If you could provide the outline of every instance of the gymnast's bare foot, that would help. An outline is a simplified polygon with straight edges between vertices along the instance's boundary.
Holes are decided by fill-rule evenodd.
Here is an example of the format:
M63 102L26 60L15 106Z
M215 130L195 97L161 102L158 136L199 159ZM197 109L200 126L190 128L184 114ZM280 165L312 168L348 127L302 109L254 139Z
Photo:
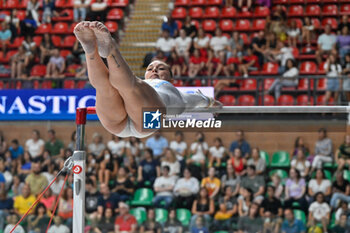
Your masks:
M94 33L89 27L90 22L84 21L76 25L74 29L74 33L77 38L81 44L85 52L85 53L90 54L94 53L96 49L96 38Z
M90 23L90 28L95 34L97 40L97 44L99 55L104 58L107 58L108 56L111 52L113 48L114 42L112 37L108 29L103 23L96 21Z

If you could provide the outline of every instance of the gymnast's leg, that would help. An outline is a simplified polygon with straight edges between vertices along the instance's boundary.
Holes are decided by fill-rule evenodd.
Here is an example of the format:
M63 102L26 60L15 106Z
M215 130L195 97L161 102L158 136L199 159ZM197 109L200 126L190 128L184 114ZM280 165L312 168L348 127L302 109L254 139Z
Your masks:
M82 45L86 54L87 67L90 81L96 90L96 111L103 126L112 133L116 134L122 131L125 127L127 120L127 116L123 100L117 90L109 83L109 72L98 53L96 39L93 31L89 27L89 22L81 22L74 28L74 33Z
M135 128L138 132L141 132L142 126L142 108L147 107L151 107L164 108L165 106L160 97L154 89L145 82L135 76L122 56L118 48L116 43L112 38L107 28L101 22L90 22L90 29L94 31L97 40L98 50L101 57L107 58L109 70L109 82L118 92L123 99L126 112L132 121Z

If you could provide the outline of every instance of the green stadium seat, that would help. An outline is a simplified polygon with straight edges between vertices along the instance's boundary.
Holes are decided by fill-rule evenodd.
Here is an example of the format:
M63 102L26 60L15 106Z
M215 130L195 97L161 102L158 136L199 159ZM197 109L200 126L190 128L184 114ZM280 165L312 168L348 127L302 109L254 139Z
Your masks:
M305 213L301 210L300 210L294 209L296 210L293 210L295 218L302 221L305 225L306 223L306 217Z
M134 216L136 219L138 223L138 224L142 224L147 218L147 214L145 208L141 207L137 207L139 208L135 208L130 210L130 214Z
M191 218L191 212L187 209L177 209L176 212L177 219L181 222L182 225L187 226L189 225Z
M344 179L348 180L350 183L350 171L349 170L345 170L344 173Z
M131 205L134 206L151 206L154 195L152 190L147 188L139 188L141 189L137 189L135 193L132 202L131 200Z
M273 169L275 170L271 170L269 173L269 177L271 177L276 173L277 173L283 181L285 179L288 178L288 174L285 170L279 169Z
M217 231L214 233L230 233L227 231Z
M290 166L291 161L290 160L290 156L288 152L284 151L278 151L273 154L271 163L271 167L275 168L278 167L285 168L289 168Z
M266 167L269 167L270 165L269 158L269 154L268 153L264 151L260 151L260 157L264 159L266 164Z
M155 218L156 222L163 223L165 223L167 221L168 217L168 211L166 209L160 208L156 208L155 211L155 216L156 216Z

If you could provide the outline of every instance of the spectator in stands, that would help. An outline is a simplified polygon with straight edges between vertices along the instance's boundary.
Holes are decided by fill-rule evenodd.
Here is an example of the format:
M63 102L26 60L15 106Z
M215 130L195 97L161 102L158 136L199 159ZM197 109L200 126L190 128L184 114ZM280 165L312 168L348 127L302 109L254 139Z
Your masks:
M202 57L206 57L207 55L207 50L209 47L210 38L208 36L207 37L203 28L199 28L198 31L198 35L193 40L194 48L199 50L201 58Z
M296 156L291 162L291 167L294 168L300 172L301 177L306 178L308 177L310 170L311 164L306 158L303 150L298 148Z
M184 232L184 230L182 224L178 221L176 217L176 213L175 209L170 209L169 212L167 221L164 223L163 232L166 233L180 233Z
M344 79L342 81L342 90L343 90L347 101L350 101L350 53L345 55L345 61L342 67L342 73L348 77Z
M186 162L188 164L196 163L200 163L203 170L204 170L206 158L207 158L208 148L209 150L208 145L205 141L205 137L203 133L201 132L197 132L196 137L196 141L191 144L190 151L192 155L191 158L187 159Z
M341 171L346 166L350 167L350 135L346 135L344 138L344 142L341 144L336 152L335 157L335 161L338 166L337 169Z
M164 19L161 27L162 29L162 31L167 30L169 33L170 37L174 38L177 37L179 32L177 31L179 30L177 22L170 16L171 17L164 17Z
M306 189L306 185L305 181L301 176L299 171L293 168L291 168L289 173L289 177L286 182L285 187L285 199L284 206L288 208L292 207L293 202L298 202L301 207L303 210L307 210L307 202L305 198Z
M13 182L10 190L12 191L12 196L15 197L21 195L22 195L23 186L25 185L21 180L19 175L15 175L13 178Z
M156 194L153 200L153 205L157 207L163 206L160 203L165 201L164 208L169 208L172 203L174 198L173 195L173 191L175 186L175 182L176 182L175 178L170 176L169 174L170 170L169 166L163 166L162 169L162 176L156 178L153 187Z
M58 216L59 216L64 220L66 225L70 226L72 223L73 219L73 189L70 187L66 187L63 191L62 195L59 201L58 210Z
M155 210L153 209L148 209L147 216L147 220L141 225L139 229L140 233L151 233L149 232L156 233L161 233L162 229L161 225L157 222L155 220Z
M219 203L219 208L216 212L214 216L214 220L212 224L211 229L220 230L230 230L231 228L231 218L234 214L234 209L228 209L226 205L226 203ZM237 212L237 209L236 210Z
M331 210L328 204L325 202L323 193L320 192L315 195L315 199L316 201L311 204L309 208L308 225L309 227L313 227L317 225L316 224L320 223L322 224L323 232L327 232L327 228L330 218L330 214Z
M45 33L47 34L44 34L43 39L41 42L39 47L40 51L40 63L43 64L47 64L53 52L53 50L55 47L53 44L51 35L49 33Z
M38 195L45 189L48 184L48 182L46 178L42 173L41 167L41 163L38 161L31 163L31 173L26 177L25 182L25 183L29 185L32 194L33 194L37 196Z
M54 221L54 225L49 228L48 233L70 233L70 229L65 225L62 222L62 221L61 217L57 216L56 215L53 219Z
M192 208L192 215L190 224L189 229L192 229L195 225L198 217L203 217L204 219L204 225L208 230L209 228L211 219L211 215L214 214L215 208L214 204L214 200L210 198L208 192L206 188L202 187L203 188L200 188L199 194L197 198L193 203Z
M17 223L18 221L19 220L17 215L15 214L11 214L13 215L10 215L8 219L8 223L4 229L3 232L6 233L10 233L11 231ZM16 233L25 233L25 231L21 225L18 225L16 228ZM59 233L58 231L57 233Z
M42 10L43 8L42 22L43 24L50 23L51 23L51 19L54 15L58 15L56 11L55 10L55 1L53 0L44 0L43 3Z
M87 11L91 2L91 0L74 0L73 8L74 12L74 22L84 21L86 19Z
M6 189L4 190L9 190L10 187L12 183L13 179L13 175L11 175L15 173L9 171L6 167L4 159L1 156L0 159L0 181L0 190ZM17 163L16 164L17 166Z
M252 204L249 209L249 212L247 216L240 217L238 223L238 233L251 232L262 232L263 230L263 221L259 216L259 205L256 203L252 203Z
M264 53L264 60L267 61L273 61L274 59L273 55L273 51L275 51L277 47L278 41L275 33L271 32L270 33L266 33L266 43Z
M240 188L241 179L238 175L237 177L231 163L227 163L226 170L226 171L221 178L221 190L224 191L226 187L231 187L233 194L232 192L232 196L237 196L239 192Z
M1 23L2 28L0 32L0 38L1 48L3 53L3 57L5 57L6 56L7 48L10 42L12 36L12 32L11 32L9 24L4 21L4 22Z
M38 130L34 129L32 132L32 137L26 141L25 146L26 150L29 152L33 159L38 157L42 156L42 155L44 151L44 147L45 143L43 139L40 138L40 133Z
M126 151L127 155L131 155L135 157L138 161L139 159L139 158L143 149L144 149L144 145L139 138L133 137L129 137L129 139L126 143L126 147L127 149Z
M284 72L281 78L279 78L275 79L268 91L268 93L273 92L277 101L281 94L281 89L284 87L296 87L298 84L298 79L296 78L299 74L299 70L297 69L295 61L291 59L288 59L286 63L286 72Z
M126 201L130 200L131 197L134 192L134 185L130 180L127 175L128 175L127 170L125 167L121 167L118 169L118 173L116 179L115 179L112 191L118 194L120 200L122 201Z
M206 59L205 58L201 56L200 51L201 50L195 49L192 56L190 57L188 74L190 78L193 78L197 76L204 68L206 63Z
M123 202L119 202L119 215L115 220L115 231L113 232L118 233L135 233L136 231L137 226L137 222L134 216L129 213L129 205Z
M299 150L302 150L305 156L308 156L309 154L309 148L305 145L304 138L299 136L299 137L296 138L294 145L294 149L292 153L292 154L294 157L297 156Z
M10 15L6 15L4 21L8 24L11 31L11 40L13 41L18 35L20 31L20 20L17 15L18 11L17 9L13 9Z
M115 231L115 227L117 227L117 225L115 223L115 219L113 211L113 209L107 207L104 212L102 218L100 218L93 222L92 226L93 232L100 233L118 232L119 233L121 231Z
M40 203L42 203L45 207L47 210L47 211L51 212L53 211L56 200L56 196L52 194L54 193L52 192L51 188L49 189L45 192L43 197L40 199Z
M0 229L4 229L6 221L6 219L13 211L13 207L14 203L13 198L9 198L7 195L7 191L3 189L3 190L0 191Z
M160 177L160 170L159 161L153 158L153 151L149 148L145 148L144 151L144 160L141 161L138 167L138 175L137 180L141 187L142 186L148 186L153 187L153 184L155 180L159 175Z
M222 140L220 137L216 137L214 140L214 146L210 147L209 150L209 164L208 166L210 167L214 165L214 161L216 167L220 167L221 166L221 162L225 157L227 153L225 148L223 145Z
M231 50L233 51L228 53L231 55L229 55L225 65L223 69L224 73L226 77L230 77L231 75L231 79L223 79L226 81L225 83L226 85L227 81L234 82L231 84L237 84L235 79L232 79L232 76L234 76L238 70L238 66L240 63L240 57L237 56L236 48L235 50ZM217 86L218 86L221 80L219 80L219 81L215 87L218 88Z
M208 56L205 67L206 67L207 71L207 76L217 77L218 76L221 74L226 63L226 56L225 52L220 52L217 57L214 52L210 49L208 51Z
M267 189L267 195L261 204L260 209L260 216L265 219L264 228L266 231L273 232L280 232L280 227L281 227L283 211L281 201L275 197L274 196L275 190L274 186L268 186Z
M244 131L242 130L238 130L236 133L236 140L231 143L230 148L230 152L233 153L236 148L239 148L241 150L243 158L244 157L248 157L251 151L250 150L250 146L248 142L245 139L244 135Z
M229 42L227 37L223 35L222 31L218 26L215 31L215 36L210 39L210 44L209 42L210 47L213 51L216 57L220 55L220 53L224 53L226 56L226 50L227 50L229 46Z
M8 149L7 147L7 143L4 136L3 132L0 130L0 156L4 156L4 154L7 150Z
M187 154L187 144L184 140L184 136L183 132L179 131L176 131L175 134L175 140L171 141L170 144L170 149L172 149L176 154L178 160L181 161L184 159Z
M345 25L342 29L342 31L341 35L338 35L336 40L336 44L334 44L334 50L336 50L338 49L339 56L341 60L341 64L345 64L345 58L346 54L350 53L350 41L349 28L346 26Z
M350 212L349 206L347 201L340 201L339 205L337 206L339 206L334 213L335 217L335 221L337 222L340 221L341 217L341 215L346 214L344 215L349 216ZM350 225L350 222L349 223Z
M332 227L331 232L334 233L348 233L349 231L348 232L349 226L349 224L347 220L347 214L341 214L340 219L336 222L335 226Z
M36 0L30 0L27 5L27 16L35 21L36 25L39 26L40 26L39 16L39 12L38 12L40 5L40 1Z
M88 146L88 152L94 154L95 157L99 156L106 148L105 144L103 142L103 136L96 132L92 135L92 141Z
M126 153L126 141L122 138L115 135L110 136L112 137L110 141L107 142L107 149L110 151L113 158L117 159L119 164L121 164L123 159L123 157Z
M180 57L176 51L172 51L169 57L168 58L166 63L171 67L171 71L172 71L174 77L179 77L186 72L187 68L188 68L185 61L183 57Z
M147 139L145 144L148 148L152 149L154 157L159 160L162 156L164 156L166 148L168 148L168 140L164 137L162 135L160 131L156 131L153 136Z
M209 233L209 226L208 228L205 224L205 217L204 220L202 216L198 216L198 217L195 222L195 225L194 226L190 228L190 232L193 233Z
M104 183L108 184L110 180L110 177L115 177L117 173L118 169L118 164L117 159L116 159L112 156L110 151L108 149L104 149L101 153L97 159L98 163L99 161L98 177L99 181Z
M64 145L62 141L56 138L56 134L55 130L51 129L49 130L48 131L48 139L45 144L45 150L47 150L50 154L52 156L63 156L64 152Z
M232 56L232 54L237 54L238 57L240 57L244 54L242 54L244 46L244 42L242 38L240 37L238 32L236 31L235 30L232 34L232 36L229 40L228 53L228 57Z
M30 154L26 151L25 151L23 156L20 160L18 164L17 170L17 174L20 175L21 179L23 180L31 171L31 166L32 162Z
M191 17L188 14L185 19L184 23L182 27L183 31L184 29L186 33L186 37L187 36L191 38L195 38L197 35L197 28L193 22L192 21Z
M96 2L92 3L90 6L90 11L89 16L91 21L97 21L105 22L107 17L108 7L107 2L104 0L96 0Z
M28 226L29 232L35 233L36 232L43 232L46 230L47 224L50 220L49 216L46 214L48 213L46 208L44 204L40 203L38 203L35 208L34 214L29 216L28 217Z
M175 41L171 36L170 38L170 34L169 30L166 30L166 29L162 31L162 36L158 38L158 39L156 42L156 50L162 51L166 57L169 57L172 50L174 49L175 45Z
M285 219L282 225L282 233L306 233L306 228L304 223L300 220L295 218L293 210L289 208L288 208L284 210L284 213Z
M259 65L262 66L264 62L264 57L266 42L265 35L264 31L259 31L258 36L253 38L251 44L253 51L254 55L255 55L258 57L259 61Z
M234 216L238 214L238 203L235 195L233 192L233 191L232 187L228 186L226 186L225 191L224 189L223 195L220 196L218 202L220 203L218 204L223 204L226 206L226 210L230 212L231 216Z
M330 181L326 178L323 170L321 169L317 169L316 172L315 178L314 178L309 181L308 188L308 193L310 198L310 202L313 202L315 199L315 195L318 193L322 193L325 197L326 200L330 200L330 196L332 192L332 185Z
M97 214L98 200L101 194L97 189L96 186L93 181L89 178L87 178L86 183L85 203L85 216L86 216L88 220L96 219L97 218Z
M347 14L344 14L341 19L340 23L338 25L337 29L337 33L338 35L342 34L342 31L343 27L348 27L349 30L350 28L350 24L349 19Z
M183 172L183 178L180 178L176 183L174 189L174 193L176 197L176 204L177 208L185 208L190 209L192 206L194 200L199 190L199 184L198 180L194 177L192 177L191 172L188 168L185 168Z
M241 61L242 61L240 65L238 67L238 71L239 71L241 75L242 73L244 78L247 78L249 73L247 72L252 71L258 71L259 69L259 59L254 53L253 55L253 50L249 47L245 50L247 51L247 55L242 58Z
M227 164L231 164L235 172L235 174L239 177L241 177L245 175L247 170L245 169L246 163L246 159L242 157L242 153L240 149L238 148L236 148L231 154L229 159L227 162Z
M289 46L293 47L297 47L297 41L300 35L300 30L297 26L296 20L292 20L290 24L290 26L287 31L288 39Z
M186 35L186 31L183 29L181 29L179 33L179 38L178 36L175 40L175 50L180 57L183 57L187 64L189 61L189 59L190 49L192 45L192 38Z
M325 32L319 36L317 41L318 47L317 51L316 52L316 59L318 64L321 64L323 55L328 55L332 54L335 56L337 55L337 51L335 49L334 51L334 46L336 43L336 39L337 39L335 35L331 34L331 25L327 24L325 27Z
M245 0L238 0L238 6L237 4L238 10L242 12L243 11L242 9L243 5L245 2ZM246 4L247 10L248 12L251 7L252 5L252 0L246 0Z
M164 157L161 160L161 167L167 166L170 168L169 175L170 176L176 179L177 179L180 173L180 164L177 160L175 153L170 148L166 148Z
M16 160L23 156L24 152L24 150L22 146L20 145L18 140L17 139L13 139L11 142L11 146L9 148L10 153L11 151L11 156L13 160Z
M265 159L260 156L260 152L259 148L256 147L252 149L252 152L251 157L252 158L248 159L247 163L248 167L250 165L254 165L256 169L256 174L259 175L264 175L264 174L266 170L266 163Z
M65 74L64 73L66 68L65 61L64 57L60 55L60 52L58 48L54 48L52 52L52 56L50 58L49 62L47 66L46 72L46 76L44 77L51 78L64 78L65 76Z
M108 184L102 183L100 185L100 190L101 194L98 198L97 214L97 218L101 218L106 208L111 208L113 211L113 213L116 212L116 211L118 207L119 198L117 194L110 191Z
M26 52L24 46L20 46L17 53L12 57L10 58L11 72L11 78L13 79L22 77L24 73L24 64L26 56Z
M315 144L315 157L312 163L312 171L316 169L317 168L321 168L323 164L323 163L327 162L330 163L334 160L332 159L333 153L333 144L331 139L327 137L327 130L324 128L320 128L318 131L318 140Z
M215 178L215 172L216 172L214 167L210 167L208 173L208 177L203 178L201 182L201 187L203 187L207 189L209 197L214 200L217 199L219 192L220 192L221 182L216 176Z
M338 202L339 200L344 201L348 203L350 202L350 185L349 181L344 179L344 172L338 170L335 175L335 180L332 185L333 191L332 197L330 202L330 206L334 209L338 206Z
M278 41L276 50L272 51L272 53L274 56L274 60L275 60L279 61L280 65L278 70L279 74L282 74L288 70L287 65L287 61L291 59L292 60L294 60L293 49L294 48L289 47L288 44L286 44L280 41Z
M247 176L246 176L242 178L241 187L243 187L247 189L249 188L252 190L253 194L254 202L261 203L262 199L263 201L263 197L265 190L265 182L263 177L256 174L256 169L254 165L251 165L247 166Z
M30 186L27 184L25 184L22 189L22 194L15 197L14 202L14 213L20 216L21 216L27 212L32 204L36 201L35 195L31 194ZM29 212L32 213L32 212L33 211Z
M302 33L301 38L302 36L302 41L305 41L307 44L307 46L311 46L311 40L314 36L315 27L314 26L312 23L311 19L308 17L304 17L304 24L302 28Z

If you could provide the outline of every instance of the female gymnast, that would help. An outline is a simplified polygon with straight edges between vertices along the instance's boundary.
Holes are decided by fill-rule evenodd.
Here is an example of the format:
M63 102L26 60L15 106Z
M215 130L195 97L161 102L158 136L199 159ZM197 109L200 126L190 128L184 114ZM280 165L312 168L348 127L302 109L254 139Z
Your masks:
M193 94L188 94L180 92L169 82L172 80L172 74L170 68L166 63L159 61L153 61L147 68L145 74L145 80L136 77L122 56L115 42L107 28L100 22L92 22L84 21L75 26L74 33L85 51L86 57L89 80L96 90L96 111L100 121L105 128L112 133L120 137L125 137L134 136L140 138L150 136L153 132L142 132L142 114L143 108L161 108L165 109L167 114L179 114L185 111L197 108L215 107L220 108L221 103L209 97L205 96L200 92ZM108 69L106 66L100 57L107 59Z

